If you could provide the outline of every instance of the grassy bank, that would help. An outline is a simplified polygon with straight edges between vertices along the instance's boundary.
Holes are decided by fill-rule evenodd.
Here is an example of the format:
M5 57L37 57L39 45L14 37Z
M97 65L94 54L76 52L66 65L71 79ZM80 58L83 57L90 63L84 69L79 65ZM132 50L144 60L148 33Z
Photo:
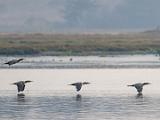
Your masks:
M156 33L156 34L146 32L148 33L139 33L119 34L115 35L109 34L44 34L40 33L30 34L7 34L1 33L0 36L0 55L34 55L32 54L41 55L98 55L119 54L138 54L155 53L160 50L160 35Z

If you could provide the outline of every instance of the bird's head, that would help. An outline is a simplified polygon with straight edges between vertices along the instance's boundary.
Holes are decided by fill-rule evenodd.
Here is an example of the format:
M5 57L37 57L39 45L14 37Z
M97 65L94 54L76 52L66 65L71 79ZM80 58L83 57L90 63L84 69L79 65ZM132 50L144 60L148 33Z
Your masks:
M34 81L26 80L25 83L33 82Z
M146 82L144 82L143 85L148 85L152 83Z
M81 84L85 85L86 84L91 84L88 82L84 82Z

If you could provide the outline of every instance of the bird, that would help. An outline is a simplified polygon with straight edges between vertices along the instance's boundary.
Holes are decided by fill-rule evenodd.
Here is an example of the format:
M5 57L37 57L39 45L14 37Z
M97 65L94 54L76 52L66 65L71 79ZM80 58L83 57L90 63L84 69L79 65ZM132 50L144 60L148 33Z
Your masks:
M16 85L17 85L17 87L18 93L22 91L23 92L25 88L25 84L30 82L34 82L33 81L28 80L24 81L19 81L11 84Z
M75 83L69 84L69 85L75 86L77 91L80 91L82 87L82 85L91 84L88 82L77 82Z
M71 58L68 60L72 61L74 59Z
M130 87L135 87L137 90L138 94L142 94L143 87L144 85L148 85L152 83L145 82L143 83L137 83L130 85L126 85Z
M8 64L10 66L19 62L25 59L22 58L20 59L14 59L3 64Z

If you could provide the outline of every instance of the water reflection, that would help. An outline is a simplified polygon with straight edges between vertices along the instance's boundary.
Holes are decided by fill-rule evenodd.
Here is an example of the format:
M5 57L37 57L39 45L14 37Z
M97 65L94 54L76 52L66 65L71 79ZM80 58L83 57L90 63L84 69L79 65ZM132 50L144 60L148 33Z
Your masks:
M136 98L143 98L143 94L142 93L138 93L136 96Z
M103 94L100 92L95 94L94 92L87 93L83 94L83 99L81 94L77 94L74 96L72 96L72 92L68 94L68 91L64 93L60 93L60 91L58 95L54 91L51 96L49 92L44 95L44 91L43 93L36 96L35 94L33 95L28 94L25 96L17 95L15 98L15 94L11 94L7 96L6 96L0 92L0 114L1 118L0 119L8 120L12 120L14 119L19 120L26 119L35 120L42 119L49 120L53 119L62 120L66 119L73 120L77 119L86 120L94 120L105 119L120 120L118 119L125 120L123 119L131 120L136 119L134 118L141 120L151 120L151 118L155 120L159 120L160 114L159 116L160 101L159 103L160 96L156 96L152 95L152 97L148 97L148 95L137 95L138 99L136 99L134 95L122 94L107 94L103 93ZM14 116L15 118L12 117Z
M77 94L76 97L76 101L81 101L82 97L80 94Z
M25 95L24 93L18 93L17 96L22 97L26 96Z
M21 94L17 94L17 101L20 102L25 102L25 94L23 93L19 93Z
M98 69L100 70L94 69L62 69L64 70L58 69L53 70L43 69L44 70L36 69L13 69L6 69L0 71L1 78L0 97L0 119L7 120L20 120L25 119L36 120L41 119L52 120L50 119L62 120L66 119L73 120L77 119L86 120L112 119L113 120L132 120L136 119L141 120L159 120L160 116L159 114L160 108L160 97L159 93L160 89L159 85L160 85L159 77L160 71L159 69ZM147 81L153 82L152 86L145 87L144 95L136 95L134 90L127 90L126 84L133 82L143 82L146 78L147 74ZM34 79L36 83L27 86L25 94L17 95L16 93L15 86L11 86L9 84L20 79ZM73 82L78 79L81 80L88 80L94 84L85 88L79 93L75 94L72 90L73 89L66 85ZM51 79L55 77L55 80Z

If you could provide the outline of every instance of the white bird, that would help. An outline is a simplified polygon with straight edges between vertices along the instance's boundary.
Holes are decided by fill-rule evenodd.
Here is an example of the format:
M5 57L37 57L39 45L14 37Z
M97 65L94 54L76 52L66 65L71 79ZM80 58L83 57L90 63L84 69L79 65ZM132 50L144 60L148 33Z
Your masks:
M16 59L9 61L3 64L8 64L9 66L17 63L25 59L22 58L20 59Z
M33 82L28 80L26 81L20 81L13 83L13 85L17 85L17 88L18 92L24 91L25 87L25 84L31 82Z
M77 91L80 91L82 87L82 85L91 84L88 82L79 82L70 84L69 85L75 86Z
M143 86L146 85L150 84L152 83L145 82L143 83L138 83L130 85L127 86L131 87L135 87L137 90L138 94L142 94Z

